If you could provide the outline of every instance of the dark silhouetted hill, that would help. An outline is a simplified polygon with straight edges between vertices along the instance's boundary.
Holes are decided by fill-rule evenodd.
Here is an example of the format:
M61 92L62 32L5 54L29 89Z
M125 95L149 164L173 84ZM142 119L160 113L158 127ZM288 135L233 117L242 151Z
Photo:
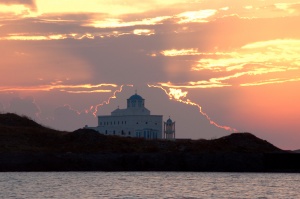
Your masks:
M0 114L0 171L51 171L94 170L118 171L122 170L135 171L143 170L144 171L162 171L166 170L171 171L270 171L277 170L294 171L298 169L298 163L294 161L295 156L287 158L286 155L280 157L275 154L286 154L288 153L257 137L249 133L235 133L221 138L210 140L187 140L189 139L172 141L166 140L148 140L137 138L133 138L113 136L105 136L93 130L85 129L79 129L73 132L67 132L54 130L43 126L33 121L26 117L22 117L15 114L7 113L9 114ZM287 161L291 167L285 167L284 162L282 166L276 163L278 157Z
M16 114L12 113L8 113L4 114L0 114L0 125L2 126L19 127L42 127L41 125L35 122L26 116L20 116Z
M125 153L134 152L185 152L192 153L215 152L245 152L249 153L268 152L277 152L282 151L266 141L260 139L249 133L235 133L218 139L210 140L179 140L175 141L159 140L146 140L137 138L133 138L113 136L105 136L93 130L87 129L79 129L73 132L63 132L47 128L33 121L26 117L22 117L11 113L0 114L0 152L25 152L23 151L32 152L121 152Z
M296 153L300 153L300 149L299 150L295 150L292 152Z

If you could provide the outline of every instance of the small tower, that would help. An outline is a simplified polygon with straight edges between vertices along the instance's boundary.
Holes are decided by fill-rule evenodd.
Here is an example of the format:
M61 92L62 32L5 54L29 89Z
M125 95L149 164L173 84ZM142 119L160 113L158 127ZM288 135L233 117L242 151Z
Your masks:
M173 122L170 118L169 116L169 119L165 122L164 123L164 138L170 140L176 139L175 138L175 122Z

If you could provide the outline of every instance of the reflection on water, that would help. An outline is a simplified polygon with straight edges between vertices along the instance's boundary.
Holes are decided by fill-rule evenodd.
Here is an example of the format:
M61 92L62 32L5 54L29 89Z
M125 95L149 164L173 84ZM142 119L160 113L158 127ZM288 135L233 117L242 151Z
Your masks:
M300 174L239 173L204 173L182 172L46 172L42 173L36 172L19 172L9 173L0 173L0 197L3 198L129 198L135 199L142 198L227 198L300 198Z

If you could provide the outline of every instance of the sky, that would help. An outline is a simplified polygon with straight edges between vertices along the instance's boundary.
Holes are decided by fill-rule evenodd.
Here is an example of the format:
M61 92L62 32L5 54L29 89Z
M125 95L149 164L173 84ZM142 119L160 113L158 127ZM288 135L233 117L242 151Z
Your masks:
M117 0L0 0L0 67L1 71L0 86L0 109L2 113L11 112L27 116L44 125L55 129L73 131L86 125L97 126L97 115L108 115L118 107L126 108L126 99L136 92L145 99L145 105L153 114L160 115L166 120L170 117L176 122L176 138L209 139L218 138L236 132L249 132L283 149L300 149L300 55L300 0L167 0L163 1Z

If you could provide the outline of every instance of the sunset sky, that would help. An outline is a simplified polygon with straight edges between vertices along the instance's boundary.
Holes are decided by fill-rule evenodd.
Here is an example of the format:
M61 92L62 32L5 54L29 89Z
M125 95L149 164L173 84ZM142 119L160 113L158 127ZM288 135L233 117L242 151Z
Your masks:
M145 106L154 114L164 115L164 121L170 116L176 123L176 134L178 138L206 139L217 138L235 132L249 132L283 149L300 149L300 0L167 0L163 1L153 0L143 1L135 0L0 0L0 66L1 70L0 87L0 111L16 113L29 116L36 121L52 128L71 131L87 125L97 126L97 115L106 115L118 107L126 108L126 101L135 91L145 99Z

